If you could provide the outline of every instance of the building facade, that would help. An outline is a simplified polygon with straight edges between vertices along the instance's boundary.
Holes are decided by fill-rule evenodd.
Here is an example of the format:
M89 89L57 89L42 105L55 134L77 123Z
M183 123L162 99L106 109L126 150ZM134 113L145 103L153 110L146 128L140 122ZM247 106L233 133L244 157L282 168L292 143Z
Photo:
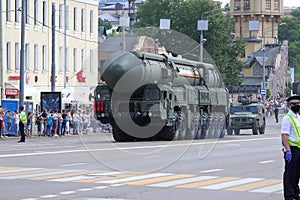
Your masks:
M266 45L267 44L277 43L278 33L278 27L280 19L284 16L283 5L283 0L230 0L230 14L234 21L235 36L242 38L247 42L247 46L245 50L245 58L247 58L251 53L255 52L261 48L264 41ZM249 31L249 21L259 21L259 26L257 31Z
M55 65L55 91L64 91L67 87L69 91L74 91L74 99L79 103L88 103L88 97L90 88L95 87L98 82L97 78L98 68L98 55L97 51L98 45L98 0L78 0L66 1L66 8L63 0L26 0L25 35L24 68L25 72L24 77L25 81L24 86L24 93L25 99L33 99L36 105L40 103L40 92L44 91L47 92L51 91L51 84L52 66ZM3 51L1 55L1 98L19 98L20 72L21 24L21 20L22 0L3 0L1 3L1 19L2 25L1 29L2 35L1 42ZM52 20L55 19L55 37L52 36ZM54 40L55 54L52 53L52 44ZM79 95L80 99L75 97Z

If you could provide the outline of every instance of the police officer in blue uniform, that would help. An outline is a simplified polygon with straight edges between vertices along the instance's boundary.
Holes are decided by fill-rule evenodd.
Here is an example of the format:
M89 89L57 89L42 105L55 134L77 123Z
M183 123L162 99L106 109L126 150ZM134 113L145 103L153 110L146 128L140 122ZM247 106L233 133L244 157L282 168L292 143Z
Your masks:
M283 118L281 124L281 137L283 146L284 154L285 165L285 169L283 177L284 193L284 200L300 200L299 195L299 188L298 183L299 185L300 171L300 118L299 114L300 106L300 96L293 96L289 98L288 97L287 102L289 110L287 114Z

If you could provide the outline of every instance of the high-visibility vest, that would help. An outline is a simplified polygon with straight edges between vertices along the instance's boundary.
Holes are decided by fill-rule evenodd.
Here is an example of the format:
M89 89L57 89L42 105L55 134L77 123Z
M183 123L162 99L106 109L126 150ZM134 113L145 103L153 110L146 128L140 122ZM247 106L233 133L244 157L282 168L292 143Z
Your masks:
M296 134L297 140L293 140L289 138L288 139L289 144L293 146L298 146L296 147L300 148L300 132L299 128L296 123L293 117L289 112L287 115L286 113L287 118L288 116L291 122L293 127L293 128Z
M23 110L21 113L21 119L22 123L26 123L26 118L27 120L26 114Z

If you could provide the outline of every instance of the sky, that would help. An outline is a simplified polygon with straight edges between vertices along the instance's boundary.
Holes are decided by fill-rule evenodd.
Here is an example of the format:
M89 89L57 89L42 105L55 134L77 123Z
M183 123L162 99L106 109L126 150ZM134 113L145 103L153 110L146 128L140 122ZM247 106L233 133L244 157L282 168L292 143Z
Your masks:
M300 7L300 1L298 0L283 0L284 4L284 6L293 7L293 6L298 7ZM223 3L224 6L225 4L230 2L230 0L221 0Z

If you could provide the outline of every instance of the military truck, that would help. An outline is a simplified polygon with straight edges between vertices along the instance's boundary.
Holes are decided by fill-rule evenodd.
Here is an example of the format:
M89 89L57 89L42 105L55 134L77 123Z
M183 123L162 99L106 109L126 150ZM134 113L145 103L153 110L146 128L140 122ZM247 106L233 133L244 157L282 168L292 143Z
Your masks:
M263 134L265 133L266 122L266 118L265 111L263 104L257 101L252 101L249 96L239 96L238 99L238 104L230 106L230 110L228 122L227 133L229 135L233 135L233 131L235 135L239 135L241 129L252 129L253 136L254 135L258 135L258 133Z
M129 141L152 140L197 139L214 138L220 138L224 137L226 130L226 118L228 118L229 108L229 94L225 86L217 67L211 64L198 62L177 58L136 51L125 52L121 51L113 54L108 58L100 69L100 73L103 83L99 83L95 89L94 96L94 108L95 118L103 123L111 123L113 138L118 142Z

